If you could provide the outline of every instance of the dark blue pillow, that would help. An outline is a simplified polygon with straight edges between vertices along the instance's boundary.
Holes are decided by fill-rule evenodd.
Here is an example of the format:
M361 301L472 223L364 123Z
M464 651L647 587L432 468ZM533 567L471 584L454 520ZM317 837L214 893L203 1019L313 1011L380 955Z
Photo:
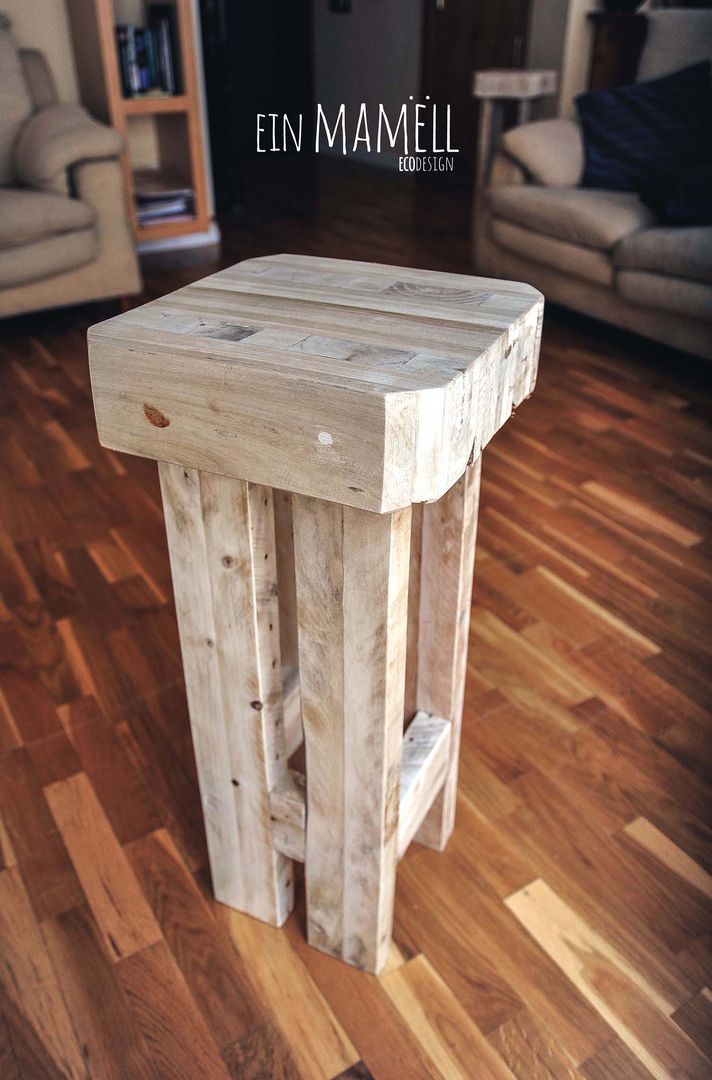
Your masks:
M584 141L585 164L581 187L637 192L658 214L665 207L684 177L712 161L712 65L707 60L664 77L628 86L582 94L575 99Z

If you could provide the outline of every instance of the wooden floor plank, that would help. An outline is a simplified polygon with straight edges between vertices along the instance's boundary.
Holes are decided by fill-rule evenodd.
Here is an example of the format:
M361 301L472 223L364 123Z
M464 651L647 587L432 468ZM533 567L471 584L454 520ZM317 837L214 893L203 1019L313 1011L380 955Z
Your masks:
M70 1080L88 1080L87 1067L70 1017L59 987L38 926L16 869L5 869L0 875L0 987L10 1044L21 1074L66 1077Z
M709 874L651 823L644 818L639 817L625 826L625 834L650 853L661 863L667 867L709 899L712 899L712 875Z
M349 1038L358 1048L362 1059L371 1074L381 1080L397 1080L404 1076L414 1076L434 1079L439 1073L423 1050L415 1034L399 1015L376 978L365 978L354 968L345 966L341 961L312 949L306 944L293 916L286 928L294 947L320 991L329 1002Z
M562 902L543 881L538 880L507 899L506 905L591 1003L638 1060L652 1075L663 1080L674 1080L680 1073L703 1080L709 1073L709 1062L691 1040L682 1034L670 1018L672 1011L670 1002L666 1000L599 935L584 923L574 911Z
M466 1080L476 1076L482 1080L512 1080L513 1074L469 1017L454 995L426 958L421 954L381 979L381 985L405 1023L414 1033L424 1052L441 1075Z
M86 904L43 922L42 933L65 1002L80 1041L90 1075L113 1080L124 1080L128 1074L138 1080L156 1080L149 1049L140 1031L121 986L114 966L103 948L97 926Z
M116 966L117 976L134 1015L137 1026L150 1052L152 1068L158 1080L193 1080L197 1076L218 1080L228 1080L230 1074L220 1055L211 1033L188 990L175 961L165 942L158 942L121 960Z
M427 856L402 864L401 885L396 911L396 926L406 928L485 1035L527 1007L550 1027L569 1058L576 1063L586 1059L607 1041L608 1029L585 998L552 961L544 957L494 894L478 884L471 868L447 851L445 868Z
M162 830L126 846L129 861L159 923L165 939L220 1049L242 1038L261 1024L262 1014L255 1002L245 964L233 946L228 934L216 919L192 878L168 832Z
M359 1060L359 1055L329 1003L292 947L288 934L282 929L275 929L223 906L220 914L240 955L249 967L252 982L274 1024L278 1027L290 1048L300 1074L307 1080L321 1080L338 1074ZM307 1015L309 1019L308 1026L303 1022Z
M527 1010L523 1010L489 1035L489 1040L518 1080L580 1080L582 1074L565 1055L550 1031Z
M112 831L85 773L79 773L67 779L48 786L45 792L51 811L61 833L110 957L116 962L162 940L161 930L131 871L127 858Z
M712 1063L712 992L706 987L682 1006L673 1014L673 1018L678 1025L694 1042Z

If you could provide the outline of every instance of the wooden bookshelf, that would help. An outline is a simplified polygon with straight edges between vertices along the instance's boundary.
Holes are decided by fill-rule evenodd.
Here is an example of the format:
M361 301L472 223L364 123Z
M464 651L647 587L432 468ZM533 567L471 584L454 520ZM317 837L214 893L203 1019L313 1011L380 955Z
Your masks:
M171 0L175 11L176 51L179 61L181 94L127 97L123 94L115 29L118 19L114 0L69 0L68 4L82 98L89 107L119 131L127 143L122 159L129 201L129 211L137 241L141 242L206 232L211 225L205 170L204 134L200 109L196 46L191 0ZM193 213L178 215L143 224L137 221L135 209L135 166L131 154L131 123L137 118L146 118L155 125L154 140L158 153L157 169L179 174L193 191ZM149 3L137 0L135 7L145 12ZM93 24L86 21L93 14Z

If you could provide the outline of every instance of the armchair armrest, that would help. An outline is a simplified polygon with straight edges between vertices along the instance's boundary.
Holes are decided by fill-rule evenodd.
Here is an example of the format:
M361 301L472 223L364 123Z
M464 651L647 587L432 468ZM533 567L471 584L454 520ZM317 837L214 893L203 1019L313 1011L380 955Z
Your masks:
M92 119L81 106L66 104L53 104L36 112L25 124L20 132L15 151L15 174L20 181L31 187L66 191L66 170L79 163L117 157L124 143L118 132Z
M562 118L531 122L508 130L502 137L501 144L505 152L521 167L535 183L551 186L574 186L579 183L583 172L584 160L583 142L580 127L574 120Z

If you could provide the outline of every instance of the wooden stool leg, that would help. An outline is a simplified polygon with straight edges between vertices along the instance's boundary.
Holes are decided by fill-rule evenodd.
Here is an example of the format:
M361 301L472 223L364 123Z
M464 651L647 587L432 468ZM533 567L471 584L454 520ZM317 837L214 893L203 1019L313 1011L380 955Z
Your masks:
M410 508L386 516L294 495L294 514L300 677L307 766L306 877L308 938L311 944L365 970L377 973L387 958L391 935L397 854L397 836L405 670Z
M452 732L449 766L443 787L415 837L421 844L441 850L445 847L454 827L462 714L464 697L480 481L480 457L438 502L424 505L423 511L420 596L418 630L417 709L451 720Z
M215 896L222 902L277 926L285 921L293 905L293 875L290 861L273 850L268 794L286 767L283 725L272 491L267 488L162 462L159 467L189 707Z

